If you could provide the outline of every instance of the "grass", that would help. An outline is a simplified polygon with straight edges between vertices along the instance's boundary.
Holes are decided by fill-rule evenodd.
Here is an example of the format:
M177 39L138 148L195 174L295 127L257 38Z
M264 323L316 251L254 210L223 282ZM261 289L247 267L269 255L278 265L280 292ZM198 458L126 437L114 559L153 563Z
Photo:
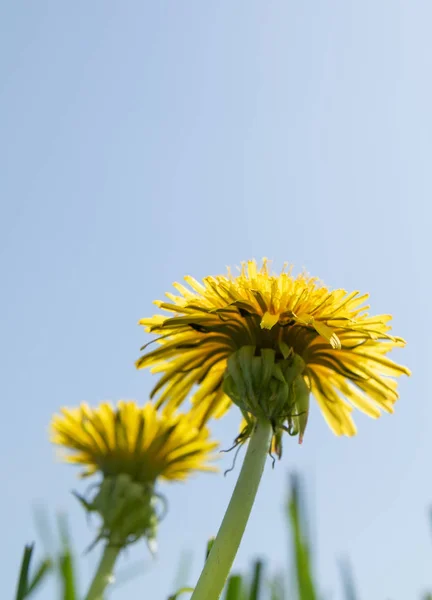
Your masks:
M296 475L291 477L289 496L286 506L286 512L293 558L292 568L287 568L286 573L269 577L266 573L266 565L264 560L256 560L247 573L232 573L227 582L221 600L320 600L320 595L311 560L311 549L307 534L307 518L303 511L305 501L301 488L301 483ZM80 600L77 585L77 575L69 536L64 521L59 523L60 531L61 547L55 558L46 557L34 566L34 544L25 546L16 588L15 600L27 600L37 591L48 577L57 576L59 580L59 600ZM343 600L359 600L351 564L346 560L339 564ZM193 591L192 587L182 587L165 600L187 600ZM424 594L421 600L432 600L432 594ZM213 540L207 543L206 556L208 556ZM291 573L291 577L286 576Z

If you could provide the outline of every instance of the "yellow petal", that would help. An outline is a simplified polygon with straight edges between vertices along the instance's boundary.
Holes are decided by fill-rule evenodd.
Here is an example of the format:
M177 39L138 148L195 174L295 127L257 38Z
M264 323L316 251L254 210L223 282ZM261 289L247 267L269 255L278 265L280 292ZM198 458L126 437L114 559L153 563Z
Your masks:
M278 314L271 314L267 311L263 316L260 324L261 328L262 329L266 329L270 330L278 323L280 315Z

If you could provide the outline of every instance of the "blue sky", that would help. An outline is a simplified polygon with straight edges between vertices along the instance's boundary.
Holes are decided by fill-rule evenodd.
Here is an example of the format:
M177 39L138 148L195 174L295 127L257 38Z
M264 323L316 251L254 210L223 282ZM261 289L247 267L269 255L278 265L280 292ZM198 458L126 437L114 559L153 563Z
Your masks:
M303 447L288 439L283 460L272 470L269 464L235 567L244 568L254 556L267 555L273 572L285 565L288 547L282 512L289 471L298 470L306 480L318 578L327 599L341 597L337 561L344 554L352 558L361 595L369 600L418 598L431 583L432 542L426 512L432 500L430 421L432 416L427 379L431 358L428 336L431 289L429 271L432 127L431 36L432 5L425 0L334 0L310 2L260 1L217 2L4 2L0 8L0 199L0 269L2 281L0 308L3 424L0 442L3 482L0 504L2 540L2 586L5 597L11 597L23 544L37 537L33 508L42 504L54 518L56 511L67 511L76 549L81 553L94 535L69 490L85 491L73 468L56 462L46 435L50 416L63 405L131 397L145 403L154 380L133 367L145 338L137 319L155 313L152 303L186 273L198 277L220 273L248 258L272 257L276 269L286 260L322 278L329 286L370 292L373 313L393 313L395 333L408 339L408 346L393 356L413 369L413 377L402 379L396 413L375 422L357 414L358 436L354 439L336 439L314 405ZM234 476L201 475L185 485L164 485L171 511L160 527L158 560L150 561L144 543L133 548L120 567L136 566L143 574L124 584L120 592L129 598L165 599L174 589L181 553L194 555L187 581L193 583L199 572L206 539L216 532L235 480ZM238 415L233 411L213 429L226 448L238 430ZM97 551L79 561L81 586L85 588L97 558ZM38 598L55 598L55 588L45 589ZM220 466L228 467L232 457L224 455Z

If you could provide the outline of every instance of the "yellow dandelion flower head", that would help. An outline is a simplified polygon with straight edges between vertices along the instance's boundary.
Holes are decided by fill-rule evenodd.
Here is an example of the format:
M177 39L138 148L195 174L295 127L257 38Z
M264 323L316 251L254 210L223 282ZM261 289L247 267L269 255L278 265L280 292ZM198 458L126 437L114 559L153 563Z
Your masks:
M216 469L208 464L214 457L211 453L217 447L217 443L210 440L208 428L199 428L192 414L167 414L158 412L153 404L149 402L141 408L133 401L120 401L116 408L109 403L101 403L97 409L82 403L79 408L63 408L60 415L54 415L51 424L51 441L69 451L65 457L65 461L85 466L83 477L91 475L99 470L105 476L128 474L134 482L151 483L159 477L169 480L185 480L193 471L215 471Z
M356 431L351 414L354 406L375 419L382 411L393 412L393 406L398 397L395 377L410 373L408 369L395 363L386 356L391 349L405 345L404 339L390 335L390 315L369 316L364 302L369 297L356 291L349 293L343 289L329 290L319 280L304 273L294 276L286 264L279 276L270 273L268 260L264 259L260 269L254 260L243 263L239 274L234 276L229 269L226 276L206 277L202 284L189 276L184 277L188 287L178 283L172 284L180 295L166 294L170 302L157 301L156 306L172 314L167 316L157 315L140 321L147 331L157 335L158 348L144 354L136 363L137 368L151 367L153 372L161 374L151 396L158 395L158 405L166 404L172 410L182 403L194 386L199 385L191 399L203 421L223 414L232 403L223 390L223 381L229 357L243 346L254 346L258 349L270 348L283 355L288 347L305 361L304 377L328 424L336 435L354 435Z

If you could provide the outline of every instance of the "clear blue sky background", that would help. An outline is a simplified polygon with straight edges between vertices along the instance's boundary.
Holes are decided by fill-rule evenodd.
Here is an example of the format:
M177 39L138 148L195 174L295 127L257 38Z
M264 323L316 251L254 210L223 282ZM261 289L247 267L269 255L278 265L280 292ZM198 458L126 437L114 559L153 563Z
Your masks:
M273 572L287 564L287 540L282 510L289 471L299 469L307 484L317 574L326 598L340 598L338 559L347 554L353 561L362 597L371 600L417 598L432 582L432 544L426 510L432 501L432 410L427 382L431 361L429 338L431 285L429 272L432 127L432 4L426 0L368 0L204 2L200 0L176 2L115 1L51 2L3 2L0 8L0 198L0 297L2 434L0 438L2 481L0 497L2 596L11 598L23 544L37 537L33 514L34 505L67 512L76 548L81 554L94 535L69 489L85 490L72 467L56 462L47 438L49 417L63 405L131 397L146 402L153 379L133 367L146 336L137 325L138 318L155 313L152 303L187 273L198 277L218 273L251 257L269 256L277 269L287 260L321 278L330 286L371 292L373 313L394 313L394 330L410 343L394 357L412 368L413 378L402 380L396 413L376 421L357 415L359 434L355 439L335 439L314 406L304 446L287 439L285 456L273 471L269 465L235 566L243 569L255 555L268 555ZM236 477L203 475L185 485L164 486L171 512L160 528L158 560L151 562L144 543L132 548L121 568L136 564L143 575L123 585L121 597L163 600L174 590L181 553L194 553L187 582L194 582L201 566L206 538L216 532ZM237 431L239 417L234 411L213 429L227 448ZM81 586L84 590L97 558L97 551L79 561ZM55 598L55 588L46 589L38 597ZM232 456L223 456L222 469L229 466Z

